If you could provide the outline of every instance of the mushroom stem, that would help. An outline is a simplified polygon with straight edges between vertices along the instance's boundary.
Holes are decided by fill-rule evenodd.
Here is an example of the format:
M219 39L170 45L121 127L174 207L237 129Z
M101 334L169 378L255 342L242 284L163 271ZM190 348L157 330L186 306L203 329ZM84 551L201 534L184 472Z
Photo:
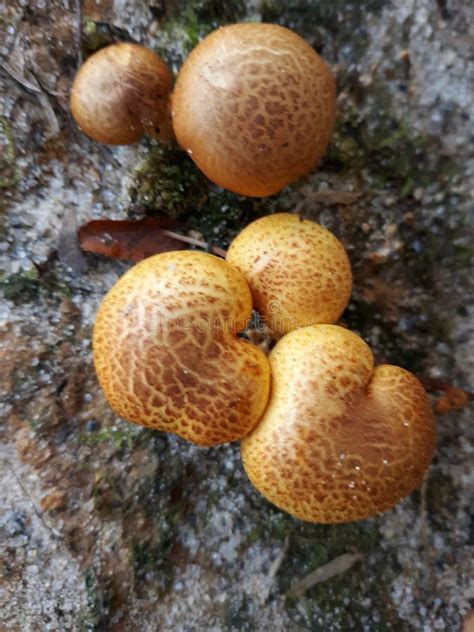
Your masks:
M222 258L226 258L227 251L219 247L213 245L208 242L203 241L168 230L162 230L163 234L178 240L195 246L211 252L218 256Z

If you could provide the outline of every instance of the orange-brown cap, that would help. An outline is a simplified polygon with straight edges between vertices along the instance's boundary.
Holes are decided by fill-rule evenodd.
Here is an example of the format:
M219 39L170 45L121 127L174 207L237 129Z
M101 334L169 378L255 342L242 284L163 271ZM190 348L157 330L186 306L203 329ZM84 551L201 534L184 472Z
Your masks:
M99 142L115 145L131 144L137 141L146 133L154 137L168 138L170 134L170 125L169 100L172 87L172 77L165 63L150 50L137 44L121 43L108 46L93 54L81 67L73 83L70 102L71 112L79 127L89 136Z
M312 169L322 156L330 139L335 119L335 83L329 67L302 38L290 30L276 25L244 23L220 28L209 35L192 51L179 73L172 99L173 126L177 140L207 177L219 185L232 191L249 196L266 196L277 192Z
M175 433L199 445L214 445L243 437L254 427L264 410L268 400L270 376L268 360L262 351L237 337L250 317L252 308L250 291L242 275L216 256L192 251L182 251L161 254L145 259L126 273L107 294L99 308L93 334L94 363L99 381L112 408L127 420L153 428Z
M273 332L281 336L299 327L322 323L333 323L338 320L348 303L352 286L352 276L350 263L343 245L331 232L314 222L300 219L297 214L279 213L258 219L250 224L234 239L227 252L226 261L243 273L251 289L255 309L262 315Z
M242 443L242 456L245 469L253 484L269 501L298 518L317 523L336 523L364 519L392 507L419 485L434 453L435 435L432 412L421 384L411 373L399 367L388 365L373 366L373 355L361 338L347 330L334 325L317 325L292 332L279 341L270 356L272 375L272 394L267 410L256 428Z

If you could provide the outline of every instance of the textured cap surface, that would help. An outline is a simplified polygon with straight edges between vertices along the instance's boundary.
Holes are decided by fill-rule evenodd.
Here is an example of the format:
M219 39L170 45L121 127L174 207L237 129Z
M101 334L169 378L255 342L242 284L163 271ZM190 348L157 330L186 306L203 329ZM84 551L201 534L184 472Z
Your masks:
M172 99L173 125L177 140L199 167L212 181L234 192L252 196L263 196L275 193L313 168L324 152L332 132L335 116L335 83L329 67L301 37L287 29L276 25L247 23L223 27L210 34L192 51L179 73Z
M94 54L82 65L73 83L70 103L73 116L79 126L85 133L96 141L114 145L129 144L138 141L145 132L153 136L167 135L166 128L169 128L169 97L172 87L171 74L163 61L147 48L136 44L121 43L105 47Z
M145 259L126 273L107 294L98 311L93 337L94 362L99 381L109 402L116 412L127 420L161 430L172 432L200 445L214 445L243 437L255 426L267 403L270 377L268 360L261 350L235 336L245 325L251 314L251 295L243 276L219 258L200 252L182 251L161 254Z
M277 334L284 334L299 327L322 323L332 323L338 320L348 303L352 286L352 277L350 263L344 247L333 234L315 222L300 219L298 215L280 213L261 218L247 226L234 240L229 247L226 260L243 273L251 289L255 307L265 319L270 328Z
M319 325L294 331L280 340L270 355L272 375L272 392L268 408L255 430L242 443L243 464L250 480L269 501L298 518L309 521L323 523L347 522L366 518L391 507L418 486L433 456L435 444L435 434L431 409L422 386L412 374L401 368L390 365L380 365L374 369L372 353L367 345L356 335L340 327L332 325Z

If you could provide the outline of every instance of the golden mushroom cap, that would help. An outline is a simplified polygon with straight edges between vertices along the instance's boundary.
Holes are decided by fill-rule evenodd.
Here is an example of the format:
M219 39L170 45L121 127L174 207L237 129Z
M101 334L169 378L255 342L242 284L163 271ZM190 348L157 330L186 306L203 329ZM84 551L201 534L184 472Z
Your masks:
M245 327L252 310L250 291L242 275L216 256L192 251L181 251L156 255L140 262L119 279L103 300L98 311L93 336L94 364L100 384L112 408L125 419L146 426L175 433L199 445L215 445L243 437L254 427L264 410L268 400L270 376L268 360L261 350L238 338L236 334Z
M137 44L120 43L105 47L94 54L82 65L74 80L71 93L70 104L72 115L81 129L94 140L107 144L118 145L130 144L138 141L146 133L155 137L168 137L170 129L169 99L172 87L172 77L165 63L150 50Z
M418 486L434 455L435 435L432 412L423 388L417 379L406 370L392 365L373 366L373 356L368 346L356 335L336 325L317 325L292 332L279 341L269 357L272 374L272 394L264 416L251 434L242 441L242 455L244 467L252 483L270 502L298 518L316 523L337 523L364 519L390 508Z
M332 323L338 320L348 303L352 286L352 275L349 259L343 246L333 234L315 222L300 219L298 215L280 213L261 218L251 223L234 239L228 250L226 261L243 273L251 289L255 308L265 319L269 327L277 334L285 334L299 327L322 323Z
M329 67L307 43L294 32L277 25L244 23L220 28L209 35L192 51L180 70L172 98L173 128L178 141L208 178L217 184L234 192L251 196L266 196L277 192L312 169L324 153L333 129L335 117L335 83Z

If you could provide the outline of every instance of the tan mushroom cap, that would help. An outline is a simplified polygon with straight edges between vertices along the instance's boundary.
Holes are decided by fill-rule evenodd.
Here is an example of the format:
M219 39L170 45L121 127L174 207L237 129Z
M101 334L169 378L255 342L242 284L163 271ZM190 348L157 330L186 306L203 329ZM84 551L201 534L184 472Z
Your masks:
M335 83L329 67L301 37L288 29L275 25L246 23L223 27L207 36L191 53L181 68L172 98L173 126L177 140L207 177L219 185L237 193L252 196L266 196L277 192L312 169L323 155L331 135L335 118Z
M103 48L87 59L76 76L72 87L70 103L72 115L81 129L93 139L99 142L115 145L131 144L137 141L146 133L154 137L169 137L170 125L169 99L172 87L172 77L165 63L150 50L137 44L121 43Z
M300 219L298 215L281 213L260 218L249 225L232 241L225 260L243 273L251 289L255 308L265 319L270 328L277 334L285 334L299 327L322 323L332 323L338 320L348 303L352 286L352 274L349 260L343 246L333 234L315 222Z
M243 437L254 427L264 410L268 400L270 376L268 360L261 350L238 338L236 334L245 327L252 310L250 291L242 275L216 256L192 251L181 251L156 255L137 264L120 279L104 298L98 312L93 335L94 362L99 381L110 404L117 413L129 421L160 430L175 433L199 445L215 445Z
M321 523L337 523L364 519L390 508L418 486L433 457L435 446L435 433L432 414L424 389L415 377L404 369L390 365L373 366L373 356L368 346L356 335L340 327L332 325L317 325L292 332L279 341L269 357L272 374L272 394L267 410L256 428L242 443L242 456L245 470L255 487L271 502L299 519Z

